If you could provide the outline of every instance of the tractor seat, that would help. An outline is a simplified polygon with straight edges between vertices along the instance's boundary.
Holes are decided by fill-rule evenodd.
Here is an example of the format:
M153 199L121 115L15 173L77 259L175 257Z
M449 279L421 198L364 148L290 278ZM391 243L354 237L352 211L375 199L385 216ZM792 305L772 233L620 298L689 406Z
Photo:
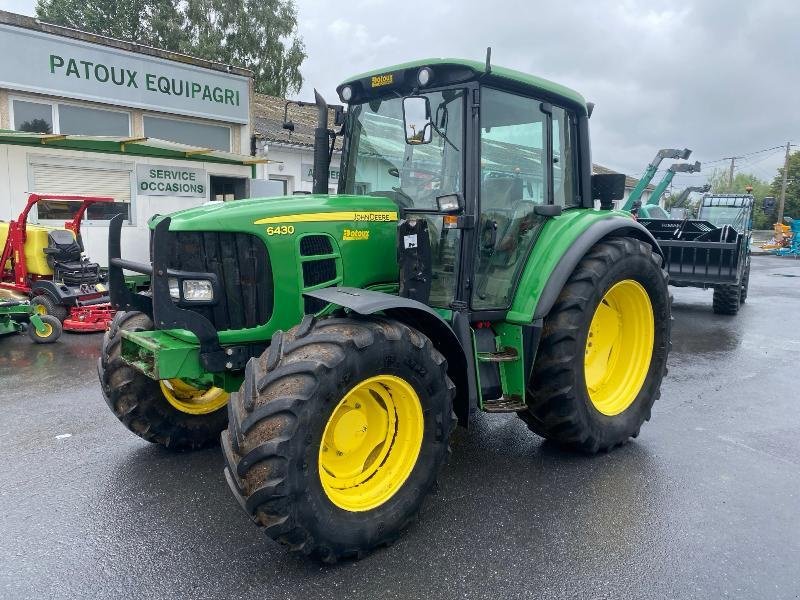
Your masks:
M44 249L49 264L52 268L56 262L61 263L72 262L81 260L81 248L71 231L60 229L62 230L53 230L48 232L48 247Z
M44 249L48 264L54 271L55 277L67 285L97 284L100 279L100 268L98 263L88 261L81 256L82 250L80 245L69 230L53 230L48 233L48 247Z

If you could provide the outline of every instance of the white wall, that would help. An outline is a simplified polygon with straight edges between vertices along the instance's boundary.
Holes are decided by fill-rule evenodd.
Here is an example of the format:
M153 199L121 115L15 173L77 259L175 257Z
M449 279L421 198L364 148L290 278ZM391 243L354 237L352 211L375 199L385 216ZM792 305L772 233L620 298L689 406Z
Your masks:
M252 169L248 166L219 164L196 161L166 159L158 157L142 157L120 154L108 154L23 146L0 145L0 221L16 218L24 207L29 191L29 165L31 157L35 156L40 160L45 157L51 157L55 160L76 160L85 161L87 166L98 166L105 162L112 163L116 166L123 164L134 172L132 180L135 194L135 177L136 165L140 164L164 166L201 168L206 170L207 176L218 175L250 178ZM203 204L208 199L167 196L147 196L138 194L132 196L134 222L122 228L122 253L126 259L149 262L149 232L146 221L154 214L166 214ZM87 254L94 261L107 267L107 250L108 224L97 221L82 223L82 234ZM35 216L30 222L37 222ZM91 193L90 185L86 192ZM59 190L48 190L55 193Z
M265 157L272 162L258 165L257 177L267 179L281 179L287 181L287 194L290 195L299 191L312 192L312 182L302 180L302 164L313 164L313 148L281 146L269 143ZM335 153L330 166L338 171L341 156L339 152ZM336 193L336 184L332 179L329 183L329 189L330 193Z

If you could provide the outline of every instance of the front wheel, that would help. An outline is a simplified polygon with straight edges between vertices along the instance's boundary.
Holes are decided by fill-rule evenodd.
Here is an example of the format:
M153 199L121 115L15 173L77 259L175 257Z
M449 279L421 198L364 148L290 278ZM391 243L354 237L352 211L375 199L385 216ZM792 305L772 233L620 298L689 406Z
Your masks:
M54 316L45 314L38 317L42 323L43 327L40 332L32 322L27 325L27 333L29 337L33 342L43 344L52 343L58 340L62 333L62 323Z
M735 285L726 284L716 286L713 291L712 304L712 309L715 314L726 315L736 315L740 309L741 301L742 289L740 285Z
M580 262L568 280L551 311L545 319L542 337L527 390L527 410L517 413L534 432L561 445L592 453L613 448L638 435L641 425L650 418L652 405L659 396L661 382L666 373L666 362L670 344L671 313L666 271L661 268L661 258L650 245L633 238L612 238L595 245Z
M452 401L455 388L447 376L447 363L425 335L397 321L381 318L334 318L316 321L309 316L287 333L276 332L267 353L248 362L242 390L232 395L229 407L229 427L222 436L226 480L243 508L272 538L296 552L314 555L329 563L343 557L359 557L378 546L390 543L418 512L446 458L450 433L455 423Z
M171 450L183 451L204 448L218 443L220 433L227 424L227 395L223 390L177 379L160 381L153 380L123 360L120 353L123 331L147 331L153 329L153 324L149 317L143 313L118 311L105 335L98 364L98 373L103 394L107 404L126 428L146 441L161 445Z

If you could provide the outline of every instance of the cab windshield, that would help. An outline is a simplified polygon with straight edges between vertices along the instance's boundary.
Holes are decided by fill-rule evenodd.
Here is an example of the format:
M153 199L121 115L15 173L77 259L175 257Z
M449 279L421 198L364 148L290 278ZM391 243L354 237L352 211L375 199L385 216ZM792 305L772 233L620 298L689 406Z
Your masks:
M403 209L436 210L436 197L463 192L462 157L464 142L464 89L449 89L424 94L429 100L434 124L431 143L407 145L403 117L402 97L378 99L351 107L348 113L347 130L349 134L349 143L344 161L343 178L340 191L344 193L383 196L393 199Z
M747 210L745 207L727 206L718 206L702 206L699 213L698 218L707 221L718 227L725 225L730 225L735 229L740 231L744 229L745 223L747 216Z

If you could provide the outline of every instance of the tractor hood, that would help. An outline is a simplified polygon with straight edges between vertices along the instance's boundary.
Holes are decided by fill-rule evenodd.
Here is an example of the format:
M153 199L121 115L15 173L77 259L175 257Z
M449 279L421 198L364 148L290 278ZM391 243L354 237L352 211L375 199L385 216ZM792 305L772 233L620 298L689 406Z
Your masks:
M265 198L219 202L210 202L201 206L170 214L172 231L247 231L255 226L273 224L288 224L335 221L361 223L390 222L394 224L398 217L398 209L395 203L386 197L346 195L300 195L294 196ZM165 216L159 215L150 220L149 225L152 229Z

